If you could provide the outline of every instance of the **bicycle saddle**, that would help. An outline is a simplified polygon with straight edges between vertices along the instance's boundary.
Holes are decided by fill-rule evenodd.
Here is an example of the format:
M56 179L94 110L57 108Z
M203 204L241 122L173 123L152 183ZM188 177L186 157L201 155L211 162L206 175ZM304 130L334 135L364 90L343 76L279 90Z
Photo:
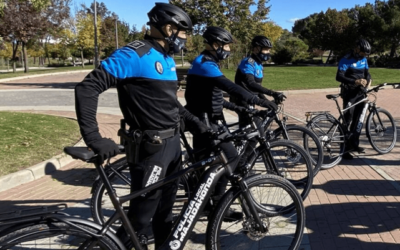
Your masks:
M64 152L72 157L72 158L81 160L86 161L90 160L95 154L94 152L90 150L86 147L65 147L64 150Z
M339 97L341 95L339 94L333 94L329 95L326 95L326 98L329 99L335 99Z

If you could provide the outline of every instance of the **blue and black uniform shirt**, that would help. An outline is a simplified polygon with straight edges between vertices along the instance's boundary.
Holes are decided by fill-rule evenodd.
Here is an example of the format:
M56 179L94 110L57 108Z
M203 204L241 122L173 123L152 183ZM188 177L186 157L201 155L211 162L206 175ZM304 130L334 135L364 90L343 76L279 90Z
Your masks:
M256 100L255 96L226 78L221 71L216 59L209 51L204 51L194 60L188 72L186 89L185 94L185 98L187 103L186 107L193 115L200 116L204 113L211 115L221 115L224 101L222 90L253 105Z
M263 75L263 66L261 61L256 55L252 54L252 55L243 59L239 65L236 71L235 78L235 83L244 88L250 92L260 97L265 99L264 94L268 95L272 95L274 92L266 88L262 87ZM235 98L231 98L232 101L240 105L244 104Z
M158 130L167 129L175 127L179 124L180 117L179 113L181 109L177 100L176 89L177 91L177 78L175 62L161 46L155 40L149 39L144 40L135 41L117 50L109 57L100 63L102 64L90 73L86 77L81 83L77 85L75 90L76 104L76 110L81 130L82 135L86 143L88 144L101 138L98 129L96 118L96 113L99 94L111 87L116 86L121 111L127 123L132 129L149 130Z
M360 79L365 79L368 81L371 79L368 63L366 58L358 59L354 57L352 53L345 56L340 60L337 73L336 80L342 83L341 87L346 87L354 90L358 86L355 84L355 80Z

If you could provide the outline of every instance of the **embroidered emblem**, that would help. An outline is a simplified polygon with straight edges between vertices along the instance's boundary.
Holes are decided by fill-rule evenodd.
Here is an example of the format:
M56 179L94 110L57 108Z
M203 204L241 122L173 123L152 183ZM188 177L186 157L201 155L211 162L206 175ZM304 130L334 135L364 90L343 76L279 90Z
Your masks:
M260 70L258 68L256 71L257 76L258 75L260 75Z
M163 73L163 67L161 63L157 61L155 65L155 67L158 73L161 74Z
M134 41L126 45L127 46L132 48L136 50L137 49L142 47L145 46L145 43L141 41L135 40L137 41Z
M248 62L253 64L254 63L254 59L253 58L249 58Z
M356 67L357 65L357 63L353 63L353 67Z

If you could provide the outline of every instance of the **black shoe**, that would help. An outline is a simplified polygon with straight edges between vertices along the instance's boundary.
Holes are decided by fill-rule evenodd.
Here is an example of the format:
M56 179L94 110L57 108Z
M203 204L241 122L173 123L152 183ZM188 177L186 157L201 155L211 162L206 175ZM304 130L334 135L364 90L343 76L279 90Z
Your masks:
M344 159L348 160L352 160L354 157L348 152L347 152L343 154L342 157Z
M357 151L359 153L365 153L365 148L361 147L358 147L354 150Z
M224 222L232 222L239 221L243 219L243 213L241 212L239 212L229 209L226 213L223 219Z

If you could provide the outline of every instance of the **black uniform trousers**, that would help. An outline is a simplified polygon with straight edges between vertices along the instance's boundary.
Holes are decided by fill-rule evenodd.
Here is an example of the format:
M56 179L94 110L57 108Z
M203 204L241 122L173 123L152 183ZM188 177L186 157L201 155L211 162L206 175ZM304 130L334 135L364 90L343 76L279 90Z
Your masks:
M351 108L344 113L344 119L349 126L348 131L349 129L350 135L348 142L352 143L346 147L359 147L359 139L361 132L361 127L357 132L358 123L364 107L364 103L361 103ZM343 108L346 108L363 99L364 95L362 91L358 88L354 89L347 89L342 87L341 91L341 95L343 100Z
M130 203L128 215L134 228L138 235L148 235L151 225L154 235L155 243L156 247L160 246L166 240L172 229L172 209L175 199L178 186L178 182L176 181L135 199L130 201ZM179 133L172 137L162 140L162 144L154 144L145 139L140 144L138 164L130 166L130 170L132 181L131 192L136 191L178 171L181 164L181 158L180 137Z
M194 134L193 137L193 146L194 150L207 149L201 152L201 155L196 156L197 160L201 160L202 157L208 157L212 151L210 149L213 141L209 138L201 134ZM238 156L237 151L232 142L226 142L219 145L222 150L226 156L231 166L236 167L238 160ZM222 176L217 183L216 187L212 195L212 199L214 203L218 202L225 192L228 181L228 179L226 176ZM218 119L214 119L212 118L209 120L210 126L214 131L218 131L218 120L224 116L218 116Z

